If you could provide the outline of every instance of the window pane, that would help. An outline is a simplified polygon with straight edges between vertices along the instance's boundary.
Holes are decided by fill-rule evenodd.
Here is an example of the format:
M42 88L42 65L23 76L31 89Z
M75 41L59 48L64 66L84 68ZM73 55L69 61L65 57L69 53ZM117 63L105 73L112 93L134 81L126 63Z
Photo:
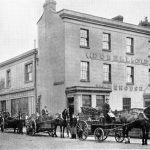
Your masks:
M100 95L96 95L96 107L102 107L104 103L104 96Z
M133 67L127 67L127 82L129 83L133 83L134 79L134 71Z
M108 64L104 64L103 67L104 81L110 82L111 80L111 71L110 67L112 67Z
M103 49L110 50L110 35L111 34L103 33L103 42L102 47Z
M91 95L82 95L82 106L85 107L91 107Z
M126 38L126 45L127 53L133 53L133 38Z
M81 73L80 74L81 80L89 80L89 63L87 62L81 62Z
M29 65L28 63L25 67L25 77L26 81L32 81L32 68L33 66L31 62Z
M89 44L88 41L89 43L89 39L88 30L84 29L80 29L80 46L85 46L86 48Z
M123 98L123 110L127 110L131 108L131 98Z

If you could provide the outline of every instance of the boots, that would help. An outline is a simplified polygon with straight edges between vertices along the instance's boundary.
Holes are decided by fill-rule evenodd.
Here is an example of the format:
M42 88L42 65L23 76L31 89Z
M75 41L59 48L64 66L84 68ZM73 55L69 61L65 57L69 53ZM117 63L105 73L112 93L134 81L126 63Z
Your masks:
M72 139L76 139L76 134L72 134L71 137Z

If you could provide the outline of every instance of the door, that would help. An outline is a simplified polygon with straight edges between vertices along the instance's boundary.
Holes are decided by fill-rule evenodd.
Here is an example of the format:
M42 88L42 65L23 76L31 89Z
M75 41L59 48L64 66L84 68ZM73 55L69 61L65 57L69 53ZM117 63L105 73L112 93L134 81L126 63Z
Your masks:
M74 97L69 97L68 100L68 106L70 115L71 117L74 113Z

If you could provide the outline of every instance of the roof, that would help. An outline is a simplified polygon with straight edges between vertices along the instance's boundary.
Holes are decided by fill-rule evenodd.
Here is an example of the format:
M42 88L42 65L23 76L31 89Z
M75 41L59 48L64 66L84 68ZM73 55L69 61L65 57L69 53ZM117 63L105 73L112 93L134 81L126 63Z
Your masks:
M88 23L95 24L108 27L115 28L123 30L130 31L143 34L150 35L150 28L148 28L141 26L127 23L119 21L117 21L113 19L108 19L96 16L95 16L88 14L78 12L70 10L64 9L62 10L58 12L57 12L62 19L66 19L65 18L79 21Z
M37 53L38 52L37 49L33 49L31 50L30 50L22 54L12 58L0 63L0 67L2 67L15 62L20 60L24 58L28 58L27 57Z

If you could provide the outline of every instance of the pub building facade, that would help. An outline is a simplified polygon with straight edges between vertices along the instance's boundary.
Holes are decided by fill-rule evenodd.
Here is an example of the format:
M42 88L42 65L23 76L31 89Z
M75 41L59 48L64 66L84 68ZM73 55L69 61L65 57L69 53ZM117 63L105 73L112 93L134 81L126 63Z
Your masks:
M38 26L38 39L39 61L39 78L37 90L38 92L38 98L40 99L42 107L47 106L50 113L60 112L65 108L69 106L74 113L81 112L81 107L85 106L100 107L105 102L106 97L110 97L110 105L113 110L119 110L133 108L142 108L150 104L149 92L150 60L149 62L150 48L150 28L143 27L143 26L124 23L122 16L117 16L111 19L107 19L91 15L64 9L60 11L56 11L56 2L53 0L46 0L43 6L44 10L42 15L37 24Z
M13 116L19 113L30 115L33 113L35 113L36 103L36 66L37 51L38 50L34 49L8 60L1 63L0 64L0 111L7 111L9 112L11 116Z

